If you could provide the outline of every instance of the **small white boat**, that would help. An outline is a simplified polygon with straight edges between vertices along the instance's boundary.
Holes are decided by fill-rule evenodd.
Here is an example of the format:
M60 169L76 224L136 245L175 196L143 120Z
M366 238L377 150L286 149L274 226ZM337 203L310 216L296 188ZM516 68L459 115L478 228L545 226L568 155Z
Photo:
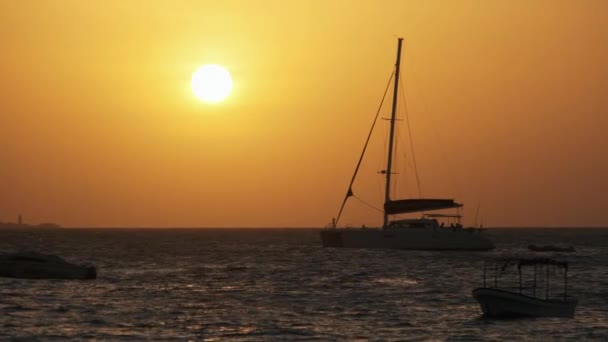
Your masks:
M575 248L572 246L549 245L535 245L533 244L528 246L528 250L535 252L575 252Z
M18 253L0 255L0 277L5 277L35 279L95 279L97 275L95 266L86 264L82 265L70 263L59 257L54 255L49 255L32 252Z
M494 273L494 286L488 288L486 278L486 267L484 263L484 287L474 289L471 294L478 302L484 315L488 317L573 317L578 301L574 298L567 295L567 276L568 264L564 262L542 258L535 258L531 259L508 259L501 261L503 266L499 267L495 262ZM517 266L519 277L519 288L516 292L498 288L499 273L503 273L508 266ZM564 270L564 282L563 293L558 297L550 297L549 293L550 285L550 267L556 267ZM521 270L523 266L534 266L534 275L532 287L528 288L523 286ZM541 274L544 274L544 299L540 295L538 278Z

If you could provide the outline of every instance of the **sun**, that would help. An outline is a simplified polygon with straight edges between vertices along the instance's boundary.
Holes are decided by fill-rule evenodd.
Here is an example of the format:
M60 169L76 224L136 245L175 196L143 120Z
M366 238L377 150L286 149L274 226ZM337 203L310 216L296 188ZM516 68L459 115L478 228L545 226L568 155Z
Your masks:
M233 84L230 73L222 66L214 64L209 64L201 67L193 73L191 83L192 90L196 97L205 102L210 103L215 103L224 100L231 92Z

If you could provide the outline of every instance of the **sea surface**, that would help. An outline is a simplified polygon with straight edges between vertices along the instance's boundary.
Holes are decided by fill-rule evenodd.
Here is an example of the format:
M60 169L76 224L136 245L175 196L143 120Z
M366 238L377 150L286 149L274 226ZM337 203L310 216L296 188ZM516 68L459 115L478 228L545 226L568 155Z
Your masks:
M428 340L469 341L608 341L608 229L488 229L486 233L498 247L493 252L441 252L321 248L318 229L98 229L0 230L0 251L32 250L60 255L69 261L94 263L98 268L98 279L85 281L65 280L32 280L0 278L0 340L37 341L90 340L111 341L164 340L253 341L367 340L390 341ZM471 289L481 286L484 259L525 253L529 244L572 244L577 252L560 254L569 261L569 293L580 299L575 317L498 320L483 318L479 307L471 295ZM563 282L556 272L554 292L559 293ZM560 253L536 254L555 257Z

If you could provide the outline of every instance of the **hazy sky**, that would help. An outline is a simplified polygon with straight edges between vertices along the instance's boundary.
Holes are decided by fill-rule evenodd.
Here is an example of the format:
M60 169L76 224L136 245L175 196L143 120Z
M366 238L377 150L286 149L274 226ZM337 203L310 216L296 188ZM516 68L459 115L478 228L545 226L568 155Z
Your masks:
M0 221L14 221L20 212L28 222L56 222L68 226L118 226L301 227L326 225L337 212L394 63L397 36L405 37L402 77L423 197L454 197L465 204L465 224L483 220L484 226L608 226L608 1L354 1L1 1L0 9ZM234 78L234 90L228 99L214 106L198 101L191 92L189 81L197 66L210 63L225 65ZM386 120L382 120L354 190L362 199L380 208L382 195L382 170ZM417 195L407 146L398 150L399 182L395 189L396 198ZM343 224L380 224L380 214L354 199L347 205ZM399 129L399 141L408 143L405 126Z

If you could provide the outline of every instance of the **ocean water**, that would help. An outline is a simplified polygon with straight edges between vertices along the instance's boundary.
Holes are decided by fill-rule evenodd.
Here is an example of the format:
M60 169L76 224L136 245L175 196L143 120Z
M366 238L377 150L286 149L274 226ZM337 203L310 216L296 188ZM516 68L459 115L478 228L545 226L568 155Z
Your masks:
M163 340L253 341L324 340L406 340L495 341L608 340L608 229L519 229L487 230L498 248L491 252L439 252L321 248L317 229L83 229L0 231L0 251L28 249L57 254L70 261L94 263L98 268L98 279L89 281L0 279L0 340L52 341L57 340L106 340L110 341ZM571 262L569 272L570 293L580 299L575 317L497 320L483 318L470 290L481 285L483 260L497 256L523 253L529 244L558 244L573 245L578 251L562 255Z

